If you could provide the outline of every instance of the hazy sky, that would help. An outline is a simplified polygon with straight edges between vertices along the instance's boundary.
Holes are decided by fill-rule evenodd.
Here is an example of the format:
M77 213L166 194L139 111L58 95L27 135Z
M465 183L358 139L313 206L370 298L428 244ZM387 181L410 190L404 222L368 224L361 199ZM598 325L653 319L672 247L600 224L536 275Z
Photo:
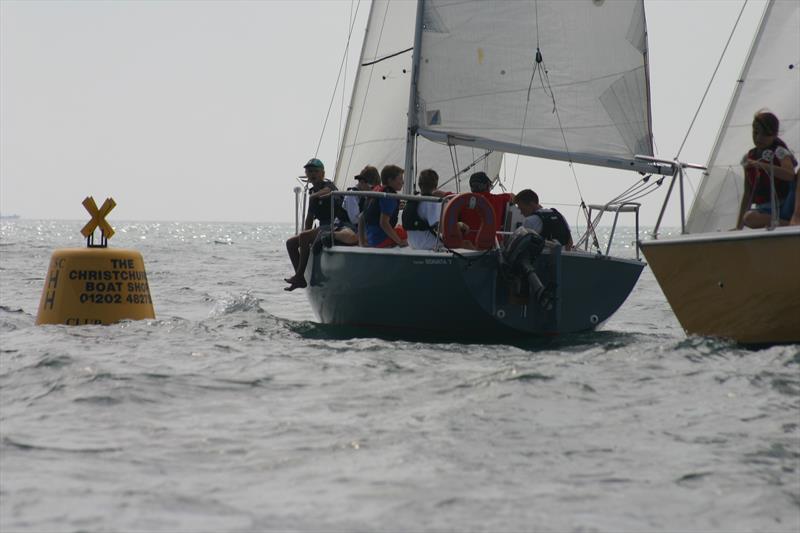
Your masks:
M293 191L304 162L315 153L345 46L349 20L358 1L255 1L23 2L0 0L0 213L33 218L84 219L83 197L114 197L118 205L109 220L165 220L293 222ZM743 0L645 0L649 32L654 133L659 157L674 158L740 9ZM680 159L705 164L764 3L751 0L704 109ZM571 204L577 199L572 173L565 164L522 160L513 189L534 188L546 203ZM580 166L576 171L585 200L601 204L629 186L638 176ZM319 154L332 176L337 148L341 98L339 94ZM351 46L351 66L357 63L369 2L362 0ZM666 186L643 207L642 224L654 224ZM678 225L677 201L665 223ZM348 86L354 77L352 67L347 75ZM574 210L564 209L574 224Z

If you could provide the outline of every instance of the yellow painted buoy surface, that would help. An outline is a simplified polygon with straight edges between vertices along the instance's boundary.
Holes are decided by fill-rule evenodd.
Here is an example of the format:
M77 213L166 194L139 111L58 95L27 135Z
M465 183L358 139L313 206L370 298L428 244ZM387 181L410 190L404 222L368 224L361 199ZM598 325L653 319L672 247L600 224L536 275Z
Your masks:
M87 197L83 204L93 217L81 232L87 239L87 249L58 249L53 252L40 301L36 324L64 324L68 325L111 324L126 319L134 320L155 318L154 310L142 256L138 251L127 249L111 249L107 247L107 239L115 234L113 228L105 221L105 217L116 204L109 197L99 210L92 197ZM94 231L98 226L101 230L101 244L94 245Z
M110 324L125 319L151 319L155 317L142 255L138 251L127 249L87 248L83 249L58 249L53 252L40 301L36 324L62 324L73 325L96 324Z

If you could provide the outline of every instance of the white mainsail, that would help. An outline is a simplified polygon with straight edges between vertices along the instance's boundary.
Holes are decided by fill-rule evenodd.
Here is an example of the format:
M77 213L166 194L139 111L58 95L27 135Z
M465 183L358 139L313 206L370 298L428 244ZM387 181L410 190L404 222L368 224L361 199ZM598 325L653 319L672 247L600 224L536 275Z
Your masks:
M375 165L379 170L386 164L404 165L405 159L408 106L412 67L412 49L414 41L417 2L374 0L370 12L346 126L337 162L336 183L339 188L351 184L354 176L366 165ZM445 184L454 173L454 166L461 170L485 154L485 150L460 146L454 153L446 146L421 139L416 146L416 169L434 168L440 176L440 184ZM460 182L450 181L443 188L447 190L469 190L464 183L471 172L482 170L492 177L497 176L502 160L502 152L494 151L461 177Z
M688 233L696 233L731 229L735 227L743 191L744 177L741 161L748 149L752 147L752 123L754 114L763 108L774 113L780 120L780 137L796 155L800 149L800 3L796 0L778 0L767 4L760 26L739 80L726 116L709 159L706 173L695 198L687 224Z
M480 1L425 0L420 51L416 121L421 135L430 139L509 152L621 168L631 168L634 155L653 155L649 99L646 30L643 1L588 0ZM541 62L537 62L537 50L541 53Z

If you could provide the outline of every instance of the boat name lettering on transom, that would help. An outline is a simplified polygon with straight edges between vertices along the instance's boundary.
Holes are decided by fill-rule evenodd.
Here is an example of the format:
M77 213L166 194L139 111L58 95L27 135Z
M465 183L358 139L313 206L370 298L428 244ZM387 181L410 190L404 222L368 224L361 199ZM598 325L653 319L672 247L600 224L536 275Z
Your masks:
M452 263L452 259L440 258L426 258L419 260L414 260L412 264L419 264L419 265L423 264L428 265L448 265Z

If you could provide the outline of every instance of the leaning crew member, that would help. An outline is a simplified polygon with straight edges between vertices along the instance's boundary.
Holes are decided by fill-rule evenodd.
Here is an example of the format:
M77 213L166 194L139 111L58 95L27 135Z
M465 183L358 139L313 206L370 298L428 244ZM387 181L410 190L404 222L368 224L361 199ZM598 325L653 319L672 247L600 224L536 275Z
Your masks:
M290 285L283 290L292 291L298 288L305 288L307 284L304 275L310 251L310 247L321 230L329 230L331 222L331 192L337 190L336 186L329 180L325 180L325 172L323 163L318 158L312 158L304 166L307 181L311 186L308 191L309 199L308 210L304 225L304 231L290 238L286 242L287 251L294 268L294 275L284 280ZM316 228L312 228L315 219L320 223Z
M564 216L554 208L544 208L540 205L538 195L530 189L525 189L516 194L514 201L525 218L523 226L538 232L544 239L557 241L569 250L573 247L573 243L570 228Z

